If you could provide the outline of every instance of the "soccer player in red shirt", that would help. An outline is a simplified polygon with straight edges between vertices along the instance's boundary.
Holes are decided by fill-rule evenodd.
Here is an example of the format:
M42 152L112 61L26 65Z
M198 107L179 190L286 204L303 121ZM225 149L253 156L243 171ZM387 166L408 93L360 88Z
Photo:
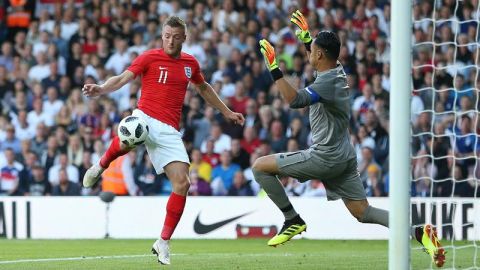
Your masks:
M242 114L231 111L220 99L213 89L204 79L197 61L192 55L181 52L183 43L186 39L186 23L177 17L173 16L166 20L162 29L163 48L148 50L135 59L128 69L121 74L110 78L103 85L91 84L85 84L83 88L84 95L91 97L107 94L120 88L137 76L142 76L142 92L138 104L138 109L134 110L132 114L145 120L149 127L149 134L145 144L148 153L157 173L165 172L172 183L172 191L166 207L167 213L160 238L153 245L152 252L157 255L159 263L170 264L169 249L169 241L182 215L190 184L188 175L189 159L178 130L182 107L188 83L192 82L201 96L210 104L221 112L226 119L242 126L245 120ZM118 137L114 137L110 146L99 162L91 167L84 176L83 183L84 187L91 187L97 182L103 172L114 159L127 153L131 150L119 141Z

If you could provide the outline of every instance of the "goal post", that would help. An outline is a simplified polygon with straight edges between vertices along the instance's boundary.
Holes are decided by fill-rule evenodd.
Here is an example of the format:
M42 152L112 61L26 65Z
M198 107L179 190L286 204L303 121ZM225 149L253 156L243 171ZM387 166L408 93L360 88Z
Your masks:
M411 66L412 4L412 0L392 0L391 27L391 73L390 114L390 140L389 151L390 155L389 166L390 173L389 178L390 209L389 222L389 270L405 270L410 268L410 190L411 180L410 157L410 140L411 136L410 121L410 100L412 88L411 79Z

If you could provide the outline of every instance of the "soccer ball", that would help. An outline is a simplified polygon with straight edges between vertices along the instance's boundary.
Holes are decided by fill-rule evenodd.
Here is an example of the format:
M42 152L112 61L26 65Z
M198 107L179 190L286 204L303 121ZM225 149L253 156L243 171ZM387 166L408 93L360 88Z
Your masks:
M118 136L121 142L129 147L134 147L143 143L144 143L148 135L149 130L148 126L144 120L138 117L134 116L129 116L121 120L118 127Z

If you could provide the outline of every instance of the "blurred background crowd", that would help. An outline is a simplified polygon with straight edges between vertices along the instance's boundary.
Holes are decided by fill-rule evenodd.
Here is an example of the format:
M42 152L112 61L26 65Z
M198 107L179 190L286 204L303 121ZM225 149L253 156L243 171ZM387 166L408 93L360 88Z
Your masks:
M144 50L161 47L162 22L171 14L184 18L189 28L183 50L198 59L206 79L230 108L245 115L246 121L244 127L225 122L219 113L207 105L191 87L187 90L180 130L191 159L191 195L211 195L252 196L260 193L250 168L256 158L276 152L295 151L309 147L311 143L308 115L308 109L291 110L281 98L265 67L257 46L260 38L266 38L274 44L281 67L289 81L299 89L313 83L316 73L308 63L303 45L294 36L295 26L289 22L290 14L297 9L307 16L312 36L322 29L337 32L343 44L339 59L346 71L351 91L351 138L356 150L361 178L368 196L387 196L389 184L388 154L389 130L390 52L389 45L391 8L388 0L258 0L153 1L137 0L103 0L37 1L9 0L0 5L0 194L8 195L94 195L103 190L112 190L119 195L157 195L171 192L169 181L164 175L156 175L143 146L114 162L101 183L92 189L83 189L80 184L85 171L101 157L116 131L118 122L135 108L141 92L140 80L133 81L114 93L96 99L87 99L80 93L84 83L102 83L110 76L119 74ZM413 87L405 86L405 91L412 91L411 123L412 127L412 196L473 196L477 191L477 139L480 129L478 125L478 27L479 11L478 0L457 1L453 0L424 1L414 0L413 15L415 20L412 31ZM323 184L317 179L302 183L284 176L280 180L290 196L326 196ZM121 179L122 185L113 185L110 177Z

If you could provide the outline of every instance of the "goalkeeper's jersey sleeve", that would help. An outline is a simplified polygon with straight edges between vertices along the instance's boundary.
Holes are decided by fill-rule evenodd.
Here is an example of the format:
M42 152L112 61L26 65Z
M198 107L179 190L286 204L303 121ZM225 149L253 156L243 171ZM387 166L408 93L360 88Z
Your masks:
M313 142L312 146L320 157L325 160L331 162L340 162L357 157L355 151L350 141L350 137L348 128L350 115L350 94L345 72L342 65L338 63L336 68L325 71L317 74L315 82L303 90L310 95L310 122Z

